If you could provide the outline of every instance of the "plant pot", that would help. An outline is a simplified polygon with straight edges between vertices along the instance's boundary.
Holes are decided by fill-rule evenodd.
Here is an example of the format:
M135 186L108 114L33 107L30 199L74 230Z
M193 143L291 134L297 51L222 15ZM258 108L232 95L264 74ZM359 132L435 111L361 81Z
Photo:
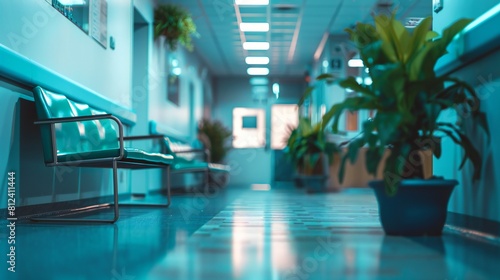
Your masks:
M384 230L387 235L402 235L407 236L430 235L436 236L441 235L446 219L448 202L453 189L458 184L457 180L427 179L429 180L416 179L407 179L401 181L396 194L391 197L386 194L385 190L384 181L380 180L369 182L370 187L374 189L379 207L379 214L381 223Z
M319 159L313 167L309 166L303 166L298 168L296 178L301 187L305 187L308 193L326 192L328 189L328 181L329 177L328 172L328 157L323 153L321 153ZM309 161L308 160L309 155L305 155L305 162Z
M312 193L325 192L327 191L328 183L328 176L324 175L297 175L302 187L305 187L308 193Z
M304 187L302 180L301 175L297 174L296 173L293 179L295 187L300 188Z

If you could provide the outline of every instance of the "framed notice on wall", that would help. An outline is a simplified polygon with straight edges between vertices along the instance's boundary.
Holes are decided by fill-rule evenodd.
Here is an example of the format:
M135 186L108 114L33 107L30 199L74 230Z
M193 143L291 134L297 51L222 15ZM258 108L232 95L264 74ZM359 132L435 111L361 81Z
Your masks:
M90 0L90 35L105 48L107 48L107 0Z

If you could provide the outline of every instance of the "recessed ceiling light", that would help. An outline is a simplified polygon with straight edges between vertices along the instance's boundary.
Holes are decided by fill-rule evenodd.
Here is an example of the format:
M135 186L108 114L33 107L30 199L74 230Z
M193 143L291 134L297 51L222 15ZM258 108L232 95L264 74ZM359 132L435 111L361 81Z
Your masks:
M269 43L267 42L244 42L243 44L243 48L246 50L268 50L269 48Z
M269 4L269 0L235 0L236 5L267 5Z
M240 23L240 30L244 32L265 32L269 31L269 24L267 23Z
M264 65L269 64L269 57L246 57L245 60L246 63L249 64L259 64Z
M364 67L363 61L360 59L350 59L348 62L348 66L351 67Z
M251 67L247 69L247 73L250 75L268 75L269 73L269 69L267 68Z
M250 84L253 85L268 85L269 81L268 78L262 77L252 77L254 78L250 78Z

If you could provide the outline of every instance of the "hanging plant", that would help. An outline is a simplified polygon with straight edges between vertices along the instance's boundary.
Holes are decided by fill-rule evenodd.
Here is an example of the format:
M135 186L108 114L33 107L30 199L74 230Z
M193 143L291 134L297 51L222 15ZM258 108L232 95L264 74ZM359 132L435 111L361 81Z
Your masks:
M193 49L192 40L191 35L198 36L196 29L196 26L188 11L181 7L173 4L161 4L155 9L154 20L154 32L155 38L164 35L171 50L176 50L179 43L191 52Z

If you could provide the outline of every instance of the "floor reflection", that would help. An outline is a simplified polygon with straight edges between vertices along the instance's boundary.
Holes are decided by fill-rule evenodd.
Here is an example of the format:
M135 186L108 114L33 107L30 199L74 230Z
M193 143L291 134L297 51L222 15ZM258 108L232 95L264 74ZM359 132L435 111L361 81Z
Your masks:
M0 279L178 279L408 279L495 279L500 275L500 249L498 245L468 238L450 231L445 231L443 237L403 237L385 236L379 224L376 202L371 190L347 190L341 193L307 194L290 186L288 188L263 191L246 188L234 188L208 195L191 195L175 196L169 209L127 207L122 210L122 218L114 225L67 225L19 224L16 233L16 274L7 274L6 269L0 273ZM5 240L5 233L1 232L0 237Z

